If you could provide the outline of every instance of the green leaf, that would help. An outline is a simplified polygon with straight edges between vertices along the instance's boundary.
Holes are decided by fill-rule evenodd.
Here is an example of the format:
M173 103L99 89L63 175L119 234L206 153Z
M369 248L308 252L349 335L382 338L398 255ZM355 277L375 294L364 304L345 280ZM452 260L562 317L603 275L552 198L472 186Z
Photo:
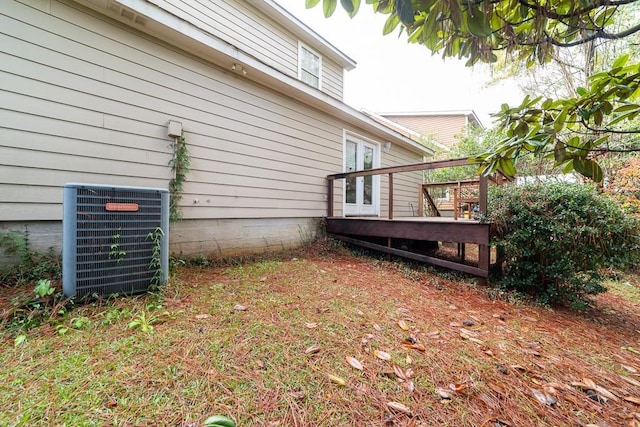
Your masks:
M478 8L472 7L468 7L466 15L466 21L467 27L470 33L475 36L479 38L484 38L490 36L492 33L492 29L490 25L486 15Z
M413 5L411 0L394 0L395 10L400 20L403 24L408 25L412 24L416 21L414 20L415 14L413 9Z
M457 29L461 29L463 24L463 14L461 9L458 0L449 0L448 4L449 6L450 17L456 28Z
M583 87L578 87L577 89L576 87L576 92L579 96L583 97L589 92Z
M397 15L395 14L390 14L387 19L384 25L383 30L383 35L386 35L394 31L397 26L399 25L400 21Z
M564 127L567 114L567 110L563 109L554 121L553 126L553 127L556 132L560 132Z
M16 347L21 345L26 341L27 337L27 335L25 334L21 334L17 336L16 337L14 340L14 346Z
M624 54L616 59L613 64L611 68L614 69L614 68L623 67L627 62L629 58L629 56L628 54Z
M516 172L515 166L512 159L505 158L501 158L498 163L499 169L506 175L511 177L515 176Z
M354 5L352 1L353 0L340 0L343 8L348 14L352 14L354 10Z
M562 163L565 159L566 155L566 148L564 144L560 141L557 141L554 148L554 158L557 164L558 164Z
M590 159L578 158L573 158L573 166L576 171L582 175L591 179L595 182L601 182L603 178L603 172L598 163Z
M337 0L323 0L323 12L325 17L328 18L332 16L336 9L337 5Z
M319 2L321 0L305 0L305 7L308 9L315 7Z

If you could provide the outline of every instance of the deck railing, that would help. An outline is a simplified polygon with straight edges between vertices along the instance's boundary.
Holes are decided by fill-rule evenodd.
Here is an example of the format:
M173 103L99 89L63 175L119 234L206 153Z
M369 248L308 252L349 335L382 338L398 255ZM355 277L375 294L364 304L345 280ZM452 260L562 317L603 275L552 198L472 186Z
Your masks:
M394 174L438 169L471 165L466 157L457 159L442 160L399 166L378 168L359 171L334 174L327 176L328 184L328 193L327 200L328 204L327 213L327 217L333 217L335 200L334 193L334 186L335 180L345 179L357 177L383 175L388 174L388 218L393 220L394 212ZM479 188L478 204L480 213L486 214L487 210L487 200L488 176L481 175L477 181ZM419 211L423 213L423 188L421 184L419 191Z

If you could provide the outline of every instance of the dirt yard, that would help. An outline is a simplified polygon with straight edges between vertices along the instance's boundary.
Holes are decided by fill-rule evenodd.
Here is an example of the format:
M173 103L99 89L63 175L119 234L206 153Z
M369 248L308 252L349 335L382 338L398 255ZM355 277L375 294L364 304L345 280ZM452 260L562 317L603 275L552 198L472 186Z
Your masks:
M121 426L200 426L207 416L221 413L234 419L238 426L601 426L640 426L640 293L635 275L610 283L611 291L598 297L594 308L584 313L545 308L476 284L473 279L381 257L363 256L324 242L299 252L216 266L180 268L163 294L121 298L77 308L29 331L23 344L14 345L15 333L4 330L0 366L0 426L104 425ZM4 288L0 303L6 328L10 326L6 317L17 290Z

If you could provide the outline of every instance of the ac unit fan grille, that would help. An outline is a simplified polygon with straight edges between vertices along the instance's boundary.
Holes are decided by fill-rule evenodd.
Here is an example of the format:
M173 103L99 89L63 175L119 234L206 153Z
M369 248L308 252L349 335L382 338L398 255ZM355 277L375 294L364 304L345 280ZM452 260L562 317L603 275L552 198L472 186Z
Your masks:
M163 195L161 191L150 191L146 189L133 190L129 188L88 186L76 187L75 202L75 251L74 268L75 296L80 297L88 295L132 294L147 291L158 277L157 266L153 269L152 260L159 257L159 249L152 236L160 229L164 230L166 208L163 204ZM112 211L106 209L107 204L121 204L129 206L137 206L137 210Z

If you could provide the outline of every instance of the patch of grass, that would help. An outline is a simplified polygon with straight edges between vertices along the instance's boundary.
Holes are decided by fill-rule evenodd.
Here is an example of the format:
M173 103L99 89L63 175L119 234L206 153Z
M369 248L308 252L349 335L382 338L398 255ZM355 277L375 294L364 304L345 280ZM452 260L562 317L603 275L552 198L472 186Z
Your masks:
M625 414L636 409L624 401L600 405L569 384L587 378L619 395L635 393L632 385L618 381L623 365L640 369L635 355L622 346L637 346L638 310L630 311L625 324L611 323L605 311L596 314L604 317L596 326L588 316L558 312L524 303L514 306L500 298L487 298L485 291L461 281L432 275L427 269L371 258L358 258L339 248L335 253L309 250L236 263L182 267L162 293L89 303L56 320L28 330L25 342L14 347L12 335L3 334L0 366L0 426L99 425L142 425L175 426L200 425L209 414L226 414L243 426L411 425L465 426L498 425L500 418L512 425L578 425L587 423L625 425ZM530 389L541 390L553 383L561 405L550 407L537 401ZM411 409L412 417L391 409L387 402L399 402ZM346 357L354 357L364 365L363 372L348 365ZM437 390L457 388L450 399L441 399ZM402 345L409 338L421 344L423 351ZM153 333L130 325L136 321L153 326ZM461 336L461 327L472 331L476 342ZM392 360L376 358L376 349L388 353ZM340 377L345 384L337 384L329 375ZM55 325L68 329L61 335Z

